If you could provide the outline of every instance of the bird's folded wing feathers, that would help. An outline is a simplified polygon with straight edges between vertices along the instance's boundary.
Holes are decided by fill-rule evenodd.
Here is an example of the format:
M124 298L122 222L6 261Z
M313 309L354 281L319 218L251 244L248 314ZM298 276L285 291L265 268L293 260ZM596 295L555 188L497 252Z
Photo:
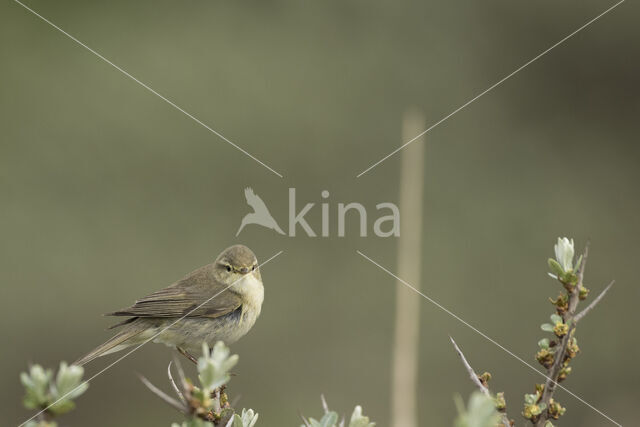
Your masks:
M229 313L241 306L242 302L240 296L221 284L190 284L188 280L183 280L139 300L130 307L107 314L114 316L157 317L204 317L215 318Z

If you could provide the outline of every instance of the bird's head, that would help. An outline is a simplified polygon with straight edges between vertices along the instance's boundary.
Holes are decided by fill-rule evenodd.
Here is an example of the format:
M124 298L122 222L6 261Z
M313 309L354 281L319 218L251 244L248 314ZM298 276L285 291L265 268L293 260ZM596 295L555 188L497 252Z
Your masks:
M230 284L248 275L252 275L261 280L256 256L248 247L238 244L225 249L217 258L215 262L215 271L222 281Z

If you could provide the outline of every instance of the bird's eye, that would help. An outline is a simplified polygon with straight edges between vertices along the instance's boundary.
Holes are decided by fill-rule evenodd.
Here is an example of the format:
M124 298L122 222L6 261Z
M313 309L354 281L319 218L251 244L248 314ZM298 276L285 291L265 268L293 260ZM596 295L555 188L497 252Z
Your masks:
M231 272L232 269L230 265L226 265L225 267L228 272Z
M255 271L256 267L256 265L253 265L252 267L252 271Z

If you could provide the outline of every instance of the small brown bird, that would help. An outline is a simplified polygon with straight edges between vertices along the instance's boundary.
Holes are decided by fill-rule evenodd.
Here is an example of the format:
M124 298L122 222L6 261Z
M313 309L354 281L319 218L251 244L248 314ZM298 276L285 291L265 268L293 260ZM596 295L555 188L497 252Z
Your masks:
M247 246L235 245L224 250L213 263L204 266L188 274L182 280L137 301L133 306L108 314L112 316L131 316L110 328L121 328L120 332L106 342L75 362L76 365L82 365L98 357L115 352L134 345L138 345L154 337L152 341L174 347L188 357L201 351L203 342L207 342L211 348L219 339L228 344L235 342L249 331L260 314L264 296L264 290L256 256Z

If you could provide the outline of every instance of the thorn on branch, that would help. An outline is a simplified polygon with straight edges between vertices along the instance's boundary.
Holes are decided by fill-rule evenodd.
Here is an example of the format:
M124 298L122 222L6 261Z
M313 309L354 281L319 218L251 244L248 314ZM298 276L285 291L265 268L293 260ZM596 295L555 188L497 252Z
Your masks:
M323 408L323 409L325 412L325 413L329 412L329 408L325 398L323 393L322 395L321 393L321 400Z
M480 380L478 376L473 369L466 359L464 355L452 337L449 337L457 353L461 359L472 381L479 389L484 395L490 396L489 390Z
M488 388L480 379L466 359L464 355L452 337L450 335L450 339L457 353L461 359L472 381L479 389L482 393L489 397L493 399L490 392ZM499 412L501 412L502 422L505 427L511 427L511 422L508 417L506 413L506 408L505 408Z
M311 427L311 426L307 420L301 412L299 410L299 415L303 421L303 422L306 427Z
M144 385L151 391L171 406L183 413L186 414L188 413L188 408L180 402L176 400L158 388L153 384L145 377L139 374L138 376Z
M574 323L577 323L589 313L604 297L605 295L615 282L614 279L587 307L577 314L574 318Z

